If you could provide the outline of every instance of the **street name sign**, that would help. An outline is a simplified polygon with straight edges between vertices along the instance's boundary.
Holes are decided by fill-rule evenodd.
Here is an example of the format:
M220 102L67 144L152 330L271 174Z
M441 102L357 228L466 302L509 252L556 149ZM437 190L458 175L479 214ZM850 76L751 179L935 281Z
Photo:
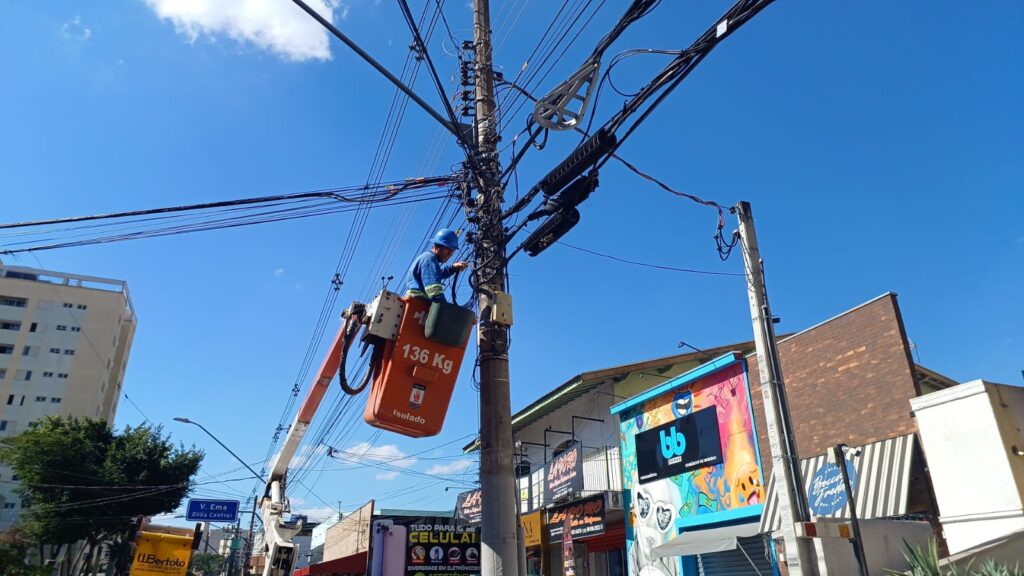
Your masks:
M224 500L190 499L188 505L186 515L186 519L190 521L229 522L237 521L240 502L236 500Z

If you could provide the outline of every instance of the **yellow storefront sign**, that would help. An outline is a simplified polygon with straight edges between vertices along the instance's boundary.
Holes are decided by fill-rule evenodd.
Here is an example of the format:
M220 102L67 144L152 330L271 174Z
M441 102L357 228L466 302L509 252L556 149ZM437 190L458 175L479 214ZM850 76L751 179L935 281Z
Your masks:
M149 532L141 532L138 540L137 549L130 572L130 576L186 576L192 550L193 537Z
M537 511L533 513L521 516L521 522L524 532L524 543L525 547L541 546L542 542L542 524L541 511Z

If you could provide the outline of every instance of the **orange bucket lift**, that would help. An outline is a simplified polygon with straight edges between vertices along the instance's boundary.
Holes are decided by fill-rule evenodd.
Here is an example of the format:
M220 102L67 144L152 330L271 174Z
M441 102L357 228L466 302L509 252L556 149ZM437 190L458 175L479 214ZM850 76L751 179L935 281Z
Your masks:
M476 318L469 310L453 304L435 303L419 298L403 298L384 289L368 306L355 302L344 312L343 343L339 372L343 389L347 394L357 395L372 381L370 393L363 419L372 426L412 437L432 436L438 434L443 426L468 342ZM370 363L359 385L353 387L348 382L345 372L349 348L359 334L360 326L363 330L361 337L365 352L372 347Z

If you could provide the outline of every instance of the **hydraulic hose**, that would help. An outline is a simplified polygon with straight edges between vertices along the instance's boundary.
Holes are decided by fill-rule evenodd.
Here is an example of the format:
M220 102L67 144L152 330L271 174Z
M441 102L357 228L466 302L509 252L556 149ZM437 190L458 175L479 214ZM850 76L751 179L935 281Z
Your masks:
M345 319L344 332L344 339L339 366L339 377L341 388L346 394L355 395L361 393L372 379L376 362L374 361L379 359L378 346L374 346L374 351L372 357L371 363L368 367L360 383L355 388L349 384L346 372L348 355L352 342L354 341L359 329L360 324L359 319L356 315L350 315Z

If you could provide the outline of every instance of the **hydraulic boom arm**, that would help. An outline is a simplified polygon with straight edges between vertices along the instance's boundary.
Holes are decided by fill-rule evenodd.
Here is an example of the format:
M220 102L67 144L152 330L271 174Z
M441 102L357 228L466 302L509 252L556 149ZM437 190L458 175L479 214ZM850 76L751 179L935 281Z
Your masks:
M281 448L272 463L265 493L260 504L265 531L266 561L264 576L290 576L299 552L291 539L302 530L302 521L290 522L286 518L290 511L290 505L286 494L287 472L304 436L334 377L338 372L344 353L359 326L357 322L345 322L337 333L317 374L314 382L287 433ZM345 313L346 318L350 316L358 305L354 303Z

